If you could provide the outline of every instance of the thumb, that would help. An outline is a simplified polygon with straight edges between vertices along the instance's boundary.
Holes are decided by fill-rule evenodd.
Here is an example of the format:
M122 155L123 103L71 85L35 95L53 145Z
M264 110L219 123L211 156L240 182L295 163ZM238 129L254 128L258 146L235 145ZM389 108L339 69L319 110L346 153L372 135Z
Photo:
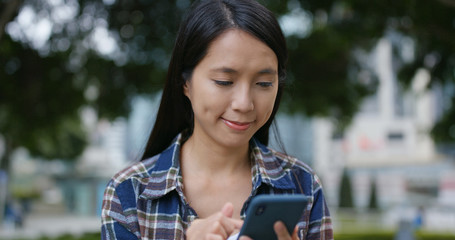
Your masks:
M277 236L278 239L290 239L290 237L286 227L283 222L279 221L276 221L273 227Z
M292 237L292 239L299 239L298 235L298 231L299 229L297 225L296 225L293 232Z
M221 211L224 216L231 218L233 215L234 210L233 208L233 204L229 202L228 202L223 206Z

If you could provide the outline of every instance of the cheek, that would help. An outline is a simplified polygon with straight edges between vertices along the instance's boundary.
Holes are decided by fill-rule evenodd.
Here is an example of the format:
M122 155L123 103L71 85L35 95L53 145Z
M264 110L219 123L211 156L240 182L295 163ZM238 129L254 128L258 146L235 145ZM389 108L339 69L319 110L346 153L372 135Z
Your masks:
M258 102L257 108L256 108L258 112L262 117L261 117L263 122L265 123L269 118L271 115L272 114L275 102L275 97L270 97Z
M200 117L207 115L210 115L206 117L212 117L216 118L223 113L223 111L225 108L225 103L223 100L224 98L218 93L210 89L204 88L206 89L198 88L202 90L191 93L192 97L191 101L195 114L201 115Z

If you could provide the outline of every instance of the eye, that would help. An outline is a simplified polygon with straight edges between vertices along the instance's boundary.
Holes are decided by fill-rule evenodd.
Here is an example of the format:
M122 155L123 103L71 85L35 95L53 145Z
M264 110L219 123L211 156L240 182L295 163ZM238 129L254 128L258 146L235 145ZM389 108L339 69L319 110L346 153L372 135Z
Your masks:
M217 85L224 86L229 86L233 84L233 82L231 81L215 80L213 80Z
M273 86L273 83L271 82L259 82L255 84L259 85L259 86L264 88L271 87Z

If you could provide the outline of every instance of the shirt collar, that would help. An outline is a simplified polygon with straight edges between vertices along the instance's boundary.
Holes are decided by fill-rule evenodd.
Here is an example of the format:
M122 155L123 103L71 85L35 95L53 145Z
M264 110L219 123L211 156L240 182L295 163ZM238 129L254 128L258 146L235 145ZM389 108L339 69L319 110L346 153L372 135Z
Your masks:
M148 170L149 176L146 180L148 184L139 198L154 199L159 198L174 190L176 190L181 197L184 198L183 191L183 183L180 168L180 156L181 146L184 140L181 132L173 141L171 145L159 155L155 156L157 159L152 168ZM253 138L250 142L251 158L253 163L252 170L253 193L257 190L262 183L278 189L297 189L291 178L289 173L283 169L284 161L279 161L273 151Z
M180 155L181 145L184 139L182 133L181 133L175 137L171 145L166 149L158 155L151 158L156 158L156 161L152 168L148 169L148 173L149 177L145 180L147 184L143 192L139 197L147 199L154 199L159 198L174 190L176 190L183 198L183 183L180 170Z
M252 168L253 182L253 191L257 190L262 182L274 188L281 189L285 190L286 189L293 190L297 189L291 177L289 172L284 170L283 166L288 162L278 158L274 151L270 149L253 138L250 142L251 153L251 157L255 163Z

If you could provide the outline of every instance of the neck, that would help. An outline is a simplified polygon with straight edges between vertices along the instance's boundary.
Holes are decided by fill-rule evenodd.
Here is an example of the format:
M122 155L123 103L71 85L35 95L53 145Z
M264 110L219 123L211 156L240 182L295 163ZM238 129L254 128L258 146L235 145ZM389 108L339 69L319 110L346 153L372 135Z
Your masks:
M249 152L249 148L248 144L244 146L230 148L217 145L212 142L199 138L193 134L183 145L181 153L182 164L189 168L196 170L201 173L205 173L210 175L221 174L234 174L239 172L239 170L250 170Z

